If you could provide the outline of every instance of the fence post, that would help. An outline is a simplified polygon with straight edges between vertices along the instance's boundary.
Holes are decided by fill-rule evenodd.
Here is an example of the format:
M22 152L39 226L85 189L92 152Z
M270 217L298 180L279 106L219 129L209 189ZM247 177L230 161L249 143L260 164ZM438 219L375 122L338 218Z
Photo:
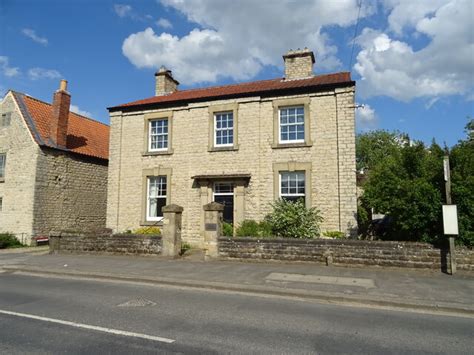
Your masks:
M213 258L218 257L218 239L222 234L222 218L224 207L222 204L216 202L212 202L203 206L204 212L204 246L206 254L205 255L206 258Z
M181 235L182 217L183 207L173 204L164 206L162 209L163 213L162 248L162 255L170 257L178 257L181 251Z

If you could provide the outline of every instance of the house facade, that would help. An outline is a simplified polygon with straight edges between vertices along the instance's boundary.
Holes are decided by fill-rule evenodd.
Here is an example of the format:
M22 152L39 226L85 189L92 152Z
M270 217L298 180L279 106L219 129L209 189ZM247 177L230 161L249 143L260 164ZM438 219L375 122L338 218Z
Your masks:
M236 227L245 219L262 220L271 210L271 203L279 198L304 200L306 205L318 208L323 216L322 230L341 231L351 236L357 232L356 209L354 106L355 83L348 73L313 75L314 53L306 49L289 52L283 56L285 63L285 77L281 78L240 84L180 91L170 71L163 68L156 73L155 96L126 104L109 108L111 123L107 218L107 226L118 232L162 223L161 206L172 203L184 207L182 232L183 240L198 246L203 244L204 222L203 205L215 201L225 204L224 219Z
M21 93L9 91L0 103L0 233L9 232L25 243L30 243L31 237L46 236L52 230L85 230L99 228L105 228L109 127L95 120L70 112L70 95L67 91L67 82L62 80L60 89L54 93L53 105Z

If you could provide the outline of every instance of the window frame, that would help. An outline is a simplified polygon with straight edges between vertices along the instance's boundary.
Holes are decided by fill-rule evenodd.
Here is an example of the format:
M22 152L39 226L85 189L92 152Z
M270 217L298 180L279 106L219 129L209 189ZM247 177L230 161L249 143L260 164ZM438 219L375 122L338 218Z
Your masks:
M0 162L1 160L0 167L0 182L4 182L5 180L6 171L6 167L7 153L5 152L0 152Z
M290 161L288 162L273 163L274 183L274 199L277 200L281 197L281 179L280 174L283 172L304 172L305 186L305 204L308 208L312 207L312 195L313 193L311 176L312 176L312 162L302 162Z
M148 151L151 152L155 152L166 151L168 150L169 132L169 122L168 118L159 118L157 119L152 119L148 120ZM153 136L160 137L166 137L166 147L160 148L152 148L153 141L152 138ZM167 132L165 133L158 133L154 134L152 133L153 125L156 121L156 123L166 122L166 128ZM163 131L165 127L164 123L161 128ZM157 144L159 144L159 140L157 138ZM157 125L156 129L160 128Z
M307 183L306 178L306 174L304 170L297 170L293 171L279 171L279 198L281 199L294 197L298 198L303 197L305 203L306 205L306 200L307 190L306 185ZM283 183L282 176L284 174L296 174L296 186L297 192L293 194L289 192L285 194L283 194L282 189L283 191L282 181ZM304 193L298 193L299 186L298 185L298 175L302 175L303 176L304 184Z
M146 221L148 221L155 222L163 220L163 216L150 216L151 199L153 198L158 200L159 199L165 199L165 205L164 203L165 207L166 205L168 189L168 183L167 176L165 175L160 175L156 176L148 176L147 179L147 193L146 214ZM164 178L165 180L165 184L166 188L165 191L165 195L160 195L160 189L158 186L158 195L152 197L150 193L150 188L151 180L154 179L161 179ZM162 184L160 181L158 184Z
M209 131L208 152L229 151L234 151L239 149L238 138L238 104L236 101L235 103L212 105L208 106L209 120ZM233 122L233 144L217 145L216 122L216 114L225 113L229 113L232 112Z
M173 154L173 111L163 111L161 112L156 112L148 113L144 115L144 137L143 156L154 155L162 155ZM158 121L160 120L167 120L167 125L168 129L167 136L167 148L159 148L151 149L151 129L153 121Z
M272 147L273 149L284 148L309 147L313 145L311 138L311 115L310 106L311 98L307 96L283 99L276 99L272 101L273 111L273 140ZM304 140L281 141L281 137L280 110L293 107L303 107L304 113Z
M305 109L304 105L295 105L291 106L280 106L278 109L278 114L279 118L278 127L279 128L278 133L278 143L281 144L286 144L305 143L305 140L303 135L303 139L299 139L297 138L293 140L287 139L289 140L282 140L281 133L282 135L282 129L281 114L282 110L295 109L302 108L303 110L303 117L305 113ZM303 126L303 134L304 136L306 130L304 117L303 119L303 123L295 121L294 123L290 123L288 122L283 125L285 125L289 127L291 126L295 126L297 127L301 125ZM295 120L297 120L297 118L298 114L295 115ZM296 136L298 132L297 128L296 127Z
M141 216L140 225L144 226L157 225L162 225L163 221L163 217L157 217L149 219L149 178L162 176L166 177L166 205L170 204L172 192L172 178L172 168L155 167L157 168L145 169L142 172L142 181Z
M234 120L233 111L222 111L218 112L214 112L214 146L215 148L228 147L233 147L234 145ZM232 135L232 143L218 144L217 141L217 132L220 131L224 131L229 132L231 129ZM232 126L230 130L229 127L223 128L218 128L217 126L218 116L221 116L226 115L227 121L226 123L228 124L228 115L231 114L232 116ZM229 136L227 136L227 139L229 139Z

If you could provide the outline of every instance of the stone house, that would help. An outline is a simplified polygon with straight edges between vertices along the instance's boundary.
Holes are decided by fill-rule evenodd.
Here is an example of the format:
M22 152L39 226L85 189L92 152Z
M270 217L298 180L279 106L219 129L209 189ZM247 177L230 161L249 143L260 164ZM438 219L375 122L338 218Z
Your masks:
M106 211L109 126L70 111L70 95L67 91L67 81L61 81L60 89L55 92L52 105L19 92L9 91L0 103L0 232L10 232L28 244L32 237L47 236L50 230L83 230L99 228L105 228Z
M356 210L357 206L355 164L354 99L355 83L347 72L321 75L313 75L314 54L309 50L288 51L283 57L285 64L285 76L281 78L230 85L178 91L178 81L173 78L171 71L161 68L156 74L155 96L109 108L111 123L107 216L107 227L118 232L162 223L162 206L173 203L184 207L182 230L183 240L195 245L202 245L204 230L203 205L215 201L225 204L224 219L237 227L244 219L262 220L271 210L270 203L279 198L303 199L307 206L317 207L324 218L321 230L342 231L348 235L357 233Z

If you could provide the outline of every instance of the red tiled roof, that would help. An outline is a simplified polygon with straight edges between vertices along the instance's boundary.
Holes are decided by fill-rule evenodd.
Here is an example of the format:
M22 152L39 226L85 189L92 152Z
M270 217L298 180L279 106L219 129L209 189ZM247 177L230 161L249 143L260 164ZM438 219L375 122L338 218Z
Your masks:
M155 96L141 100L135 101L117 106L111 107L108 110L114 110L122 108L127 108L135 106L148 105L163 103L168 103L214 98L262 93L267 92L280 91L305 88L314 88L328 86L334 86L344 84L353 84L351 77L349 72L339 72L341 73L328 74L315 76L307 79L289 80L287 81L281 78L230 85L177 91L168 95L160 96Z
M104 159L108 159L109 145L109 126L94 120L78 114L71 112L69 114L67 138L67 150L79 154ZM50 137L50 126L52 115L52 105L26 95L19 93L13 93L22 110L26 120L32 134L39 145L58 148L53 142Z

